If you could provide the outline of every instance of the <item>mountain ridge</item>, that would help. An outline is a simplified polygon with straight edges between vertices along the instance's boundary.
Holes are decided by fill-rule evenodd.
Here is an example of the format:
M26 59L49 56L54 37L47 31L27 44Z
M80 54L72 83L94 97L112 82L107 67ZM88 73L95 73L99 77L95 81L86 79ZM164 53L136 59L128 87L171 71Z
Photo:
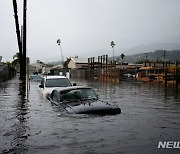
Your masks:
M127 53L135 54L138 53L152 52L158 50L172 50L170 51L175 50L180 50L180 43L160 43L156 42L154 43L149 44L147 45L143 45L145 44L138 45L129 49L127 49Z
M124 60L122 61L130 63L136 63L141 61L145 61L146 60L156 62L169 61L171 62L180 61L180 50L174 50L170 51L164 50L156 50L153 52L149 52L136 54L130 55L125 56Z

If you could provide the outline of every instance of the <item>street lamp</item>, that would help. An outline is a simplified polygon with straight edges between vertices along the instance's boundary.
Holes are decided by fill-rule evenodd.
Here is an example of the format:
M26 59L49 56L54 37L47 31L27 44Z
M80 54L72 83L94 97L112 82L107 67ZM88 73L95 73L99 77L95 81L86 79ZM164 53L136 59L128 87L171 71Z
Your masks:
M114 48L115 44L113 40L111 43L111 45L113 49L113 63L114 61Z
M58 46L59 45L61 53L61 62L63 66L63 58L61 45L61 40L59 38L57 41Z

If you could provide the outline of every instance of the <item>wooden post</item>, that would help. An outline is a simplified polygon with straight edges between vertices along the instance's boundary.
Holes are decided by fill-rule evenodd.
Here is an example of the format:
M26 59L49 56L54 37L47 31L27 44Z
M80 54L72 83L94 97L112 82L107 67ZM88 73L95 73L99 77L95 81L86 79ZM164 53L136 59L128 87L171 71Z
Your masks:
M105 73L106 77L105 75L106 78L106 82L108 78L108 55L106 55L106 59L105 68Z
M88 80L90 77L90 58L88 58Z
M96 58L92 57L93 69L93 79L94 81L95 71L95 59Z
M165 89L167 89L167 61L165 64L165 68L164 66L165 70Z
M101 78L101 74L100 71L101 73L100 68L100 56L98 56L98 65L97 63L98 69L97 67L98 73L97 71L98 76L98 80L102 79Z
M176 61L176 67L175 76L176 84L175 87L177 93L178 91L178 72L179 74L178 65L178 61Z
M113 62L111 60L110 69L110 80L112 83L112 68Z
M117 76L116 73L117 73L116 70L116 59L114 62L114 82L116 83Z

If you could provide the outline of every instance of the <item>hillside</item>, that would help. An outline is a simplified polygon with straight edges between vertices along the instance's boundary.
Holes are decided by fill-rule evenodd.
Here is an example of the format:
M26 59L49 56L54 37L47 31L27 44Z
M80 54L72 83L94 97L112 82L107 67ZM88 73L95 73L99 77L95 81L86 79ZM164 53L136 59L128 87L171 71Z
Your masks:
M172 61L170 62L180 61L180 50L174 50L170 51L162 50L157 50L153 52L142 53L138 54L130 55L125 56L124 60L122 61L130 63L135 63L139 61L143 61L147 59L147 60L156 62L157 61Z
M148 52L152 52L158 50L168 50L166 51L180 50L180 43L161 43L155 42L157 43L153 43L146 45L142 44L144 45L139 45L132 48L126 50L127 53L130 53L127 55L131 55L136 53L140 53L144 52L142 53Z

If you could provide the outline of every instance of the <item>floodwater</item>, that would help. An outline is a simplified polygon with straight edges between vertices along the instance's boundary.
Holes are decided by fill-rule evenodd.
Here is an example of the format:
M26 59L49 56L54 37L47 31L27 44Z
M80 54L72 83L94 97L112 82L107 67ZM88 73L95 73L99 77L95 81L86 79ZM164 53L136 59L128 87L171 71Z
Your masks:
M169 153L180 153L180 149L170 148L172 149L158 149L158 145L159 141L180 141L180 94L175 93L172 88L168 88L166 92L164 87L147 83L146 84L137 82L123 82L116 84L80 81L76 80L79 85L86 85L94 88L99 95L99 98L103 100L112 102L118 105L121 109L122 113L118 115L106 116L80 115L62 113L56 106L54 106L39 93L38 88L38 82L30 82L30 88L28 92L28 98L24 90L23 84L16 78L0 84L0 153L5 154L23 153L32 154L121 154L130 154L135 153L139 154L154 153L160 154Z

